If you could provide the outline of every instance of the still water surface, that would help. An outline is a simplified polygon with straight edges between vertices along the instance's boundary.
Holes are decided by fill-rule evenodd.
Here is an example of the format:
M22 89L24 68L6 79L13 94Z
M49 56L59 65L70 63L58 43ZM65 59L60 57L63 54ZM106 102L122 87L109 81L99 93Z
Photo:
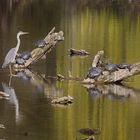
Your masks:
M55 26L57 31L63 30L64 32L65 41L59 43L53 51L47 55L47 60L41 60L33 66L32 65L33 76L13 77L10 79L8 69L4 70L0 70L0 91L4 91L11 95L9 100L0 99L0 123L5 125L5 129L0 129L0 138L11 140L27 139L32 140L72 140L87 137L77 132L78 129L83 128L101 128L101 134L94 137L98 140L140 140L140 106L140 76L138 75L125 81L125 86L112 85L88 89L79 82L73 81L58 81L50 77L59 73L67 76L70 71L73 76L83 78L85 77L95 55L100 50L105 50L105 58L109 59L114 63L134 63L140 60L140 39L140 15L139 11L134 11L131 7L127 8L127 5L117 4L101 6L95 6L95 3L91 4L84 4L68 0L59 0L59 2L55 0L36 0L32 1L21 1L15 4L1 3L0 8L0 46L1 55L0 58L0 64L2 64L7 51L16 44L16 34L20 29L31 33L21 38L22 43L19 52L26 50L30 51L35 48L34 44L36 40L41 39L46 36L49 31ZM61 97L68 94L74 98L74 103L68 106L55 106L51 105L51 99L55 97ZM68 48L84 49L92 54L87 57L70 57L68 54ZM119 97L114 94L126 93L126 97ZM9 79L11 81L11 85L9 87ZM47 80L43 80L44 75ZM100 89L104 89L101 93ZM106 94L101 94L106 92Z

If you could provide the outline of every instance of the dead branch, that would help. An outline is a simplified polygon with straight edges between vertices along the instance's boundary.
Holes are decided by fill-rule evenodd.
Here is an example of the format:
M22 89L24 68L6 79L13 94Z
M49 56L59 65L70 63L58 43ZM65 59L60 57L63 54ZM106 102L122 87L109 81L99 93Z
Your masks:
M35 63L45 55L48 53L50 53L50 52L55 46L58 42L64 40L63 33L62 31L57 32L59 33L54 32L55 30L55 26L48 34L44 39L44 40L46 44L43 48L36 48L31 51L31 57L27 60L25 61L24 65L14 64L14 68L25 68L29 66L30 66L30 65Z
M128 68L120 69L118 68L116 71L110 72L106 70L105 71L103 67L102 70L103 68L102 72L103 73L96 78L97 79L89 78L85 78L83 81L84 84L88 84L103 83L115 83L120 82L128 78L129 77L137 74L140 73L140 62L134 64L132 64L128 70ZM92 65L92 67L98 67L98 63L99 63L101 56L102 58L103 52L104 51L100 51L95 55Z
M89 55L89 53L87 51L83 50L78 50L71 48L69 49L70 55L83 55L81 56Z

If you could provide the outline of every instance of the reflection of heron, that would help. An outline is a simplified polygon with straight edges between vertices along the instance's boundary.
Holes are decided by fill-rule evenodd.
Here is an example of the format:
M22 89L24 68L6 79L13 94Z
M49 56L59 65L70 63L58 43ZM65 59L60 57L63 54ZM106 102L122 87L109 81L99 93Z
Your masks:
M19 114L20 116L19 111L19 103L17 98L16 95L14 88L11 88L13 87L6 85L8 84L2 83L2 85L4 92L10 96L9 98L9 102L13 105L15 106L15 114L16 120L17 122L20 118L20 117Z
M9 51L6 56L3 64L2 67L3 68L7 67L9 64L10 74L11 75L12 75L11 68L11 62L12 64L15 60L17 53L19 49L20 43L20 37L19 39L20 35L27 34L28 34L28 32L24 32L20 31L17 33L17 44L15 48L11 48Z

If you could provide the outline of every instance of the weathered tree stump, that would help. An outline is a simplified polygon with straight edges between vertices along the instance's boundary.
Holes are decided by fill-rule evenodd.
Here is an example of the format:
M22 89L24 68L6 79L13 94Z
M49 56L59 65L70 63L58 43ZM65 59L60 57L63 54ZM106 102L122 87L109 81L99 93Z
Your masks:
M84 84L88 84L103 83L118 83L128 78L129 77L137 74L140 73L140 62L137 63L133 64L132 64L129 69L127 68L122 69L120 68L119 70L119 67L116 71L110 72L109 72L103 68L102 73L103 74L101 74L97 77L95 78L97 79L86 77L83 81ZM103 51L99 51L95 56L92 64L92 67L98 67L99 62L100 63L102 55L103 55Z
M20 65L15 63L14 66L14 68L26 68L32 64L33 64L43 57L45 55L48 53L50 53L50 52L58 42L64 40L63 33L62 31L57 32L59 33L54 32L55 30L55 26L48 34L44 39L44 40L46 44L43 48L36 48L31 51L31 57L27 60L25 61L24 65Z

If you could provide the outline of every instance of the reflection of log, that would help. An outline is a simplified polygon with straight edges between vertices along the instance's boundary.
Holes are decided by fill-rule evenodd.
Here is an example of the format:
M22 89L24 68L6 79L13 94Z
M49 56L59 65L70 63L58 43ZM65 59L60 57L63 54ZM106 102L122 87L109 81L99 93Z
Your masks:
M46 98L53 99L59 97L57 96L62 96L62 90L55 87L55 85L51 83L50 79L46 79L44 73L43 75L33 71L29 69L21 69L16 72L17 73L17 77L25 82L30 82L30 84L34 86L37 92L39 92L43 93Z
M132 65L131 65L129 69L127 68L121 69L117 68L119 69L113 72L109 72L105 70L104 69L102 73L98 78L97 76L96 80L91 78L85 78L83 81L83 83L87 84L102 83L115 83L120 82L125 79L129 77L139 73L140 71L140 62L136 63ZM94 67L98 66L99 61L100 63L100 58L102 57L103 51L99 51L101 52L98 52L96 56L94 58L92 65L92 67Z
M95 85L91 84L89 85L84 85L84 87L86 87L89 94L92 96L98 97L104 95L108 96L109 95L113 97L111 98L117 98L122 97L126 98L131 97L135 97L137 93L138 93L140 92L136 90L122 85L111 84L105 85Z
M14 67L17 68L22 68L26 67L25 68L32 64L36 62L43 57L43 56L51 51L57 43L59 41L60 41L64 40L63 33L62 31L61 31L57 33L53 32L55 31L55 28L53 28L44 39L44 40L46 43L46 45L42 48L36 48L31 51L31 58L30 58L27 60L26 61L24 65L22 65L14 64Z
M95 129L87 128L82 128L78 131L82 134L90 136L93 135L99 135L101 133L101 129L99 128L93 128Z

